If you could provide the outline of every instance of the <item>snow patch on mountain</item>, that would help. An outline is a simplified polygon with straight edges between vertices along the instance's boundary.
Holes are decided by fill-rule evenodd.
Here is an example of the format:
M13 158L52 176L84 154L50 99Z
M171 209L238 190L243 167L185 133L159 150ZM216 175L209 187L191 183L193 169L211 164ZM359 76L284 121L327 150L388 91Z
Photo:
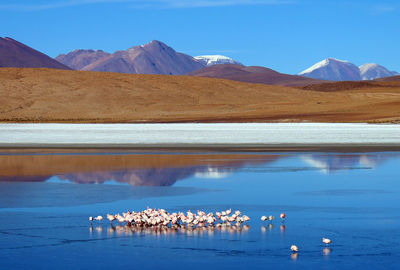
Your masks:
M240 62L236 61L231 58L221 55L202 55L204 56L199 56L193 57L196 59L201 62L207 66L210 66L220 64L237 64L242 65Z
M397 75L399 73L392 71L390 71L384 67L380 65L373 63L369 63L363 65L359 67L362 80L373 80L375 79L389 77Z

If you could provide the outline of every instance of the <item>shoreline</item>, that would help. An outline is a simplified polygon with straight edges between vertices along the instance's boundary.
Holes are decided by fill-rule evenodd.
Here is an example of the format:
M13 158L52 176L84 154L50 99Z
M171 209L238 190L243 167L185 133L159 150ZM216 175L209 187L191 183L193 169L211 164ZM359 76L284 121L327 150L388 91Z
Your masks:
M85 148L124 149L186 149L232 151L295 150L335 150L339 151L352 149L357 150L371 149L388 151L393 150L400 150L400 125L390 124L310 123L240 123L206 124L202 123L172 124L33 124L12 124L0 124L0 148L71 148L81 149Z
M117 144L80 144L82 145L60 144L0 144L0 150L24 150L28 149L37 150L65 150L67 149L80 150L84 151L97 149L102 150L117 150L121 149L147 152L148 151L158 151L179 152L183 151L194 152L198 151L205 152L341 152L345 153L364 152L383 152L400 151L400 145L396 144L375 145L365 144L319 145L314 144L268 145L202 145L196 144L174 145L167 144L161 145L142 145L144 144L137 145L129 144L125 145Z

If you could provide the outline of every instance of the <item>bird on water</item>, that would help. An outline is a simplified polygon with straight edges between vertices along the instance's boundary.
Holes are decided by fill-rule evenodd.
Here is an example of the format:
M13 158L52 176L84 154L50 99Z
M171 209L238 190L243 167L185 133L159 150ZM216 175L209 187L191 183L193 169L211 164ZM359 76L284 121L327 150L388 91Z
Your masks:
M325 245L326 243L326 247L327 246L332 243L332 240L327 238L322 238L322 241Z
M97 220L100 224L101 220L103 220L103 217L102 216L98 216L93 219Z

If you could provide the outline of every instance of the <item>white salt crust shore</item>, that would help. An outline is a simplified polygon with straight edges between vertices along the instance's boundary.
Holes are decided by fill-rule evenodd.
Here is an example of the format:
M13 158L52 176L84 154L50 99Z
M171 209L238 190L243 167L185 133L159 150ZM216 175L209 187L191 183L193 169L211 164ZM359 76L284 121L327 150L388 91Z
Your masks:
M236 123L198 124L194 123L174 124L47 124L0 124L0 147L6 148L21 147L35 147L108 148L235 148L273 148L308 147L375 147L400 148L400 125L388 124L359 124L345 123L341 124L333 123Z

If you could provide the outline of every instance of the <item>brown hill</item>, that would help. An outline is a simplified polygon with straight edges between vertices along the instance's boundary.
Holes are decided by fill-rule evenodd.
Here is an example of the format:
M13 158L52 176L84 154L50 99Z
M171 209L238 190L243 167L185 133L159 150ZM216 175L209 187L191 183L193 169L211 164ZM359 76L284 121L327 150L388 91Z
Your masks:
M396 82L400 81L400 75L396 75L396 76L389 77L377 79L374 81L388 81L388 82L392 81L396 81Z
M259 83L275 85L292 86L303 86L312 84L316 84L324 82L324 81L304 77L295 75L291 75L280 73L268 68L256 66L246 66L230 64L223 64L221 65L216 65L208 67L187 74L185 75L193 76L215 78L220 78L252 83Z
M384 122L400 120L400 82L390 82L389 88L383 83L373 87L330 92L307 91L300 89L262 84L253 84L220 79L185 76L178 76L123 74L99 72L68 71L52 69L35 69L1 68L0 76L0 121L57 122L256 122L287 121L296 122L303 121L326 122Z
M13 39L7 37L2 39L0 36L0 67L21 67L44 68L71 69L48 56L21 43Z
M300 89L326 92L341 91L345 90L349 90L367 88L371 88L379 86L379 84L369 81L345 81L343 83L342 81L338 82L326 83L309 85L302 87Z
M100 71L124 73L137 74L155 74L178 75L184 74L204 67L204 64L188 55L177 52L165 44L159 41L153 41L145 45L133 47L125 51L118 51L108 56L102 58L82 68L82 70L95 71Z
M110 54L101 50L93 51L95 50L75 50L67 54L62 54L56 57L55 59L59 62L71 68L76 70L80 70L84 68L84 67L97 61L98 60L110 55Z
M378 79L380 80L368 81L343 81L328 83L317 84L309 85L301 87L298 87L299 89L323 92L348 91L346 90L356 90L368 88L391 88L389 87L398 88L399 84L395 79L389 80L384 80Z

